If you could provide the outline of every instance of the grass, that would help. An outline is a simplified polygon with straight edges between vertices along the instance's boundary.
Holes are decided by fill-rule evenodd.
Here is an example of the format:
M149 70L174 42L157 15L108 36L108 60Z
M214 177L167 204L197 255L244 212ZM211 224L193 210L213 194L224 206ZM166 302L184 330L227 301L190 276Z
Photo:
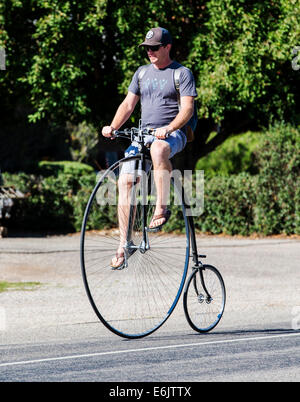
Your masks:
M41 285L41 283L39 282L12 282L0 281L0 293L3 292L11 290L16 291L16 290L31 291L37 289L35 288Z

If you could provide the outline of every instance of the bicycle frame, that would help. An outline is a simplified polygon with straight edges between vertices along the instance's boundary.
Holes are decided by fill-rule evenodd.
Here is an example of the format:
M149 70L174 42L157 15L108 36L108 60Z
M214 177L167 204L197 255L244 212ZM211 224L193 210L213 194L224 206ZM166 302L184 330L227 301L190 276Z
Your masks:
M207 300L211 300L211 296L208 291L205 285L205 283L203 275L203 270L205 270L205 268L199 258L206 258L206 255L202 255L198 254L196 237L193 216L188 215L190 216L186 217L188 218L188 222L190 235L190 239L192 248L192 255L191 255L194 265L192 268L194 270L198 270L199 273L202 286L207 296ZM185 202L185 199L184 190L182 187L182 202L183 202L186 209L191 207ZM195 284L194 284L196 291L197 291Z
M154 186L149 149L144 143L151 131L134 128L114 132L114 136L126 138L137 145L138 151L121 159L106 170L97 182L89 198L83 219L80 242L80 260L84 284L90 302L97 316L104 325L115 334L130 339L140 338L151 334L163 325L173 312L182 294L184 311L188 324L197 332L208 332L217 325L223 314L226 296L224 282L218 270L213 266L201 263L200 259L207 256L198 254L196 233L190 200L184 197L187 182L182 183L180 177L172 174L168 194L171 198L164 203L173 214L170 222L176 223L176 217L180 227L184 227L184 236L178 236L167 233L169 225L164 226L164 233L158 233L161 229L154 230L147 225L158 206L159 199L153 193ZM111 257L115 251L115 258L125 255L121 265L117 265ZM107 211L107 218L102 219L102 211ZM190 275L187 276L190 261L192 263Z
M206 293L208 299L212 298L211 297L205 285L203 274L205 268L199 258L206 258L206 256L198 254L195 230L194 221L192 216L188 216L187 219L189 228L191 245L192 247L192 255L191 255L194 265L192 269L198 269L203 288ZM146 172L146 156L149 150L145 145L143 140L144 138L143 133L148 134L154 130L141 130L141 122L138 129L133 129L122 132L115 132L117 133L121 133L128 138L130 135L131 141L135 140L137 142L139 149L139 153L137 154L141 159L141 170ZM130 209L126 240L125 251L125 266L127 266L127 260L129 255L128 251L130 247L131 233L134 221L134 214L135 202L132 202L135 194L135 186L137 183L138 160L135 164ZM142 204L143 234L143 246L145 250L147 249L148 241L146 226L146 196L144 183L142 183ZM186 201L183 186L182 188L182 195L181 199L185 209L189 209L190 207Z

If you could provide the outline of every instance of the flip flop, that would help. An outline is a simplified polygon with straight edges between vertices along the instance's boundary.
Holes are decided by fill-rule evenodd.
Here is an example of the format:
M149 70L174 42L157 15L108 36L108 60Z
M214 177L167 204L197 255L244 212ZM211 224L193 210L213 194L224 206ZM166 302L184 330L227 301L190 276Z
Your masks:
M152 227L148 227L147 230L149 232L157 232L161 230L163 226L167 223L171 215L171 211L170 210L166 210L165 213L158 215L153 215L153 216L150 223L152 222L153 223L157 220L164 218L165 218L165 220L162 224Z
M112 259L110 265L113 270L119 269L120 270L124 268L125 266L125 257L124 253L116 253L115 257L117 260L121 258L122 258L122 259L121 263L117 264L113 264Z
M122 258L122 259L121 263L117 264L113 264L111 260L111 262L110 265L112 270L121 270L125 268L125 256L124 252L119 253L117 252L115 256L115 258L119 259ZM129 249L128 256L129 257L133 255L137 249L136 248L134 249ZM130 244L131 245L135 244L131 241Z

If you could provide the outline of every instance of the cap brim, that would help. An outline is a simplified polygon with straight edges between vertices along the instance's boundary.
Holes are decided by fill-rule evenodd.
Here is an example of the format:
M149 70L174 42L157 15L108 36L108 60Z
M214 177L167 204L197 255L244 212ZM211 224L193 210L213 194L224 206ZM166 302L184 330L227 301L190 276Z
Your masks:
M138 46L138 47L145 46L152 46L161 45L161 42L156 42L158 41L152 42L151 43L144 41L146 42L144 42L139 45Z

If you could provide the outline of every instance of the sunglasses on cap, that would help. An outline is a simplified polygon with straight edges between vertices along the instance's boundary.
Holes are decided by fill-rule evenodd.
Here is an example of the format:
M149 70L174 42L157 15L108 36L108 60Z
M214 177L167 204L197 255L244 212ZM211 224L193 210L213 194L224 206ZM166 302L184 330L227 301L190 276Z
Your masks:
M160 47L166 47L163 45L156 45L152 46L148 45L143 46L145 47L146 51L149 51L150 50L155 52L159 50Z

